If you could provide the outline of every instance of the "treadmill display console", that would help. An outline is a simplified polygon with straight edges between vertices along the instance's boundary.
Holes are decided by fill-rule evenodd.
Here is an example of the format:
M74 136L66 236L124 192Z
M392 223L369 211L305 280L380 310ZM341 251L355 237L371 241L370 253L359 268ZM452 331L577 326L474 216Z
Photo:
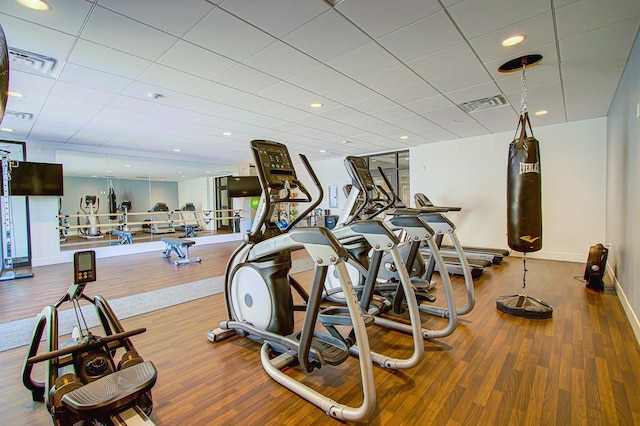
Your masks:
M361 157L349 156L345 160L345 164L349 173L355 175L351 177L356 185L364 184L367 188L359 188L362 190L371 190L374 186L374 182L365 159Z
M269 186L275 189L282 189L284 186L283 182L287 179L293 188L293 181L296 177L290 156L286 146L279 143L266 141L253 141L252 143L258 154L259 165L264 171L265 177Z
M97 278L96 273L96 269L95 252L93 251L74 252L74 282L76 285L96 281Z

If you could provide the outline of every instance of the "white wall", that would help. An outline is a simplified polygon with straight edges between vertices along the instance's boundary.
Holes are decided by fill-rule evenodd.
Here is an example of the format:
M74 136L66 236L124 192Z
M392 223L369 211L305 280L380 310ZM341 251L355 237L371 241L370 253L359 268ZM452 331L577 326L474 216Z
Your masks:
M640 187L640 172L637 167L640 162L640 90L640 35L636 40L610 109L608 116L607 155L606 242L611 245L608 258L608 268L613 274L616 280L617 291L638 339L640 342L640 324L638 318L640 311L640 229L637 224L640 213L640 197L637 192Z
M585 262L590 245L604 241L605 164L606 118L595 119L534 129L535 136L540 140L543 193L543 249L529 256L551 259ZM424 192L435 204L462 207L462 212L447 214L456 224L459 237L464 244L506 248L506 174L508 147L513 137L513 132L503 133L423 145L410 149L410 180L412 199L415 192ZM342 188L349 180L342 158L312 163L326 193L329 185L339 185L339 207L331 214L339 214L346 201ZM327 196L320 207L328 208ZM304 174L304 184L311 181Z
M543 249L530 256L551 259L585 262L589 246L604 240L605 160L606 118L542 127L534 129L535 137L540 141L543 203ZM513 140L513 133L509 132L424 145L411 149L410 173L412 195L421 191L436 205L461 206L463 211L449 215L457 226L458 234L464 245L506 247L506 174L509 143Z

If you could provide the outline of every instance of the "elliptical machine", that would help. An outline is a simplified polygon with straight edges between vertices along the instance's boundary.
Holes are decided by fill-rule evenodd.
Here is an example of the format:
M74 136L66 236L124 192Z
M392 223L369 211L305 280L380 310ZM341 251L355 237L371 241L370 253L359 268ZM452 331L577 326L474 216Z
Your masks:
M419 247L425 244L434 249L436 262L440 265L445 265L435 242L435 237L442 228L436 225L432 228L433 219L428 215L439 215L440 209L434 208L421 211L407 210L402 214L397 210L390 210L394 203L394 199L382 191L375 183L365 160L360 157L350 156L345 159L344 164L352 181L346 208L338 221L338 231L362 221L368 221L381 214L394 213L384 219L384 223L401 236L403 242L398 245L399 260L387 254L371 252L371 246L362 241L349 242L339 238L344 244L350 254L348 269L353 280L362 284L355 289L360 292L361 306L366 306L370 313L375 315L375 322L382 326L408 333L413 333L413 327L391 317L381 317L380 314L387 313L402 314L414 299L418 302L420 311L427 311L431 308L423 304L436 301L428 291L430 283L419 278L424 272L424 263L419 253ZM436 329L421 328L422 338L427 339L446 337L454 332L458 324L456 307L451 282L448 275L442 275L442 286L446 301L446 307L440 315L449 319L443 327ZM343 295L336 286L333 278L330 274L326 283L327 296L330 300L339 301ZM409 285L400 285L402 281L400 273L405 265L412 265L411 271L412 275ZM372 278L370 271L376 271Z
M84 208L83 205L83 198L80 199L80 208L86 217L86 223L87 227L83 228L79 228L80 238L91 239L103 238L105 236L100 232L99 223L98 215L100 202L98 197L94 195L86 195L84 198ZM80 216L77 219L77 224L80 225Z
M145 332L145 328L125 331L106 300L100 294L92 298L83 293L87 283L96 280L95 251L74 252L74 283L55 305L46 306L36 318L36 326L22 372L23 385L32 392L33 402L44 402L54 425L102 424L107 425L145 424L150 425L154 424L148 417L152 410L151 388L156 384L157 372L153 363L142 359L131 342L130 337ZM58 345L58 308L65 302L73 303L78 323L70 340ZM105 335L101 337L90 332L79 305L81 298L94 305ZM36 381L32 376L34 364L45 361L44 382ZM46 352L38 354L38 349L46 327ZM124 348L120 361L116 362L116 350Z
M321 196L314 202L305 186L298 179L286 146L280 143L262 140L255 140L250 143L262 192L253 226L230 258L225 273L225 300L229 319L221 323L219 328L209 332L207 338L213 343L237 334L261 343L261 363L268 374L279 383L325 411L330 416L341 420L358 421L367 418L375 408L375 389L371 357L365 323L372 323L372 318L360 309L345 264L347 253L332 233L325 227L294 228L300 219L294 220L283 230L271 219L278 202L310 203L309 207L297 217L301 219L319 205L322 195L322 188L306 157L299 155ZM300 364L307 373L323 366L339 365L348 359L351 347L358 349L363 398L360 406L352 407L336 402L284 373L282 369ZM306 249L315 263L313 280L309 294L288 275L292 264L291 251ZM335 266L345 297L346 307L338 306L321 309L323 286L329 265ZM298 291L306 302L302 330L294 332L294 307L291 287ZM352 334L345 339L337 329L337 325L352 327ZM300 198L290 198L293 189L302 194ZM317 329L317 322L321 323L329 333Z

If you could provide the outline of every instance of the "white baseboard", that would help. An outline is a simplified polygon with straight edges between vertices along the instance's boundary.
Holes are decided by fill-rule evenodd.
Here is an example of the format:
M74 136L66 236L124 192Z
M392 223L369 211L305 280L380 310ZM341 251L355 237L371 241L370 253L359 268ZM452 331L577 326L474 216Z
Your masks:
M612 268L607 263L607 272L615 286L616 293L617 293L620 300L622 306L625 312L639 344L640 344L640 322L637 316L629 302Z

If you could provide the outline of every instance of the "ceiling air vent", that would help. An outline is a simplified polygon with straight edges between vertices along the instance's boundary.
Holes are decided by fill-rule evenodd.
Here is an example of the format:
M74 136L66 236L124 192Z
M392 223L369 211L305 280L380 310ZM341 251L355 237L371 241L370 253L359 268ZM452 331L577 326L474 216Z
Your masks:
M49 76L55 76L56 68L58 61L54 58L49 57L32 52L27 51L13 47L8 47L8 51L12 68L15 67L16 69L33 73Z
M458 106L468 113L484 110L501 106L509 104L504 95L497 95L495 96L489 97L466 102L459 104Z
M31 113L14 111L10 110L5 110L5 116L9 116L22 120L29 120L33 119L33 114Z

